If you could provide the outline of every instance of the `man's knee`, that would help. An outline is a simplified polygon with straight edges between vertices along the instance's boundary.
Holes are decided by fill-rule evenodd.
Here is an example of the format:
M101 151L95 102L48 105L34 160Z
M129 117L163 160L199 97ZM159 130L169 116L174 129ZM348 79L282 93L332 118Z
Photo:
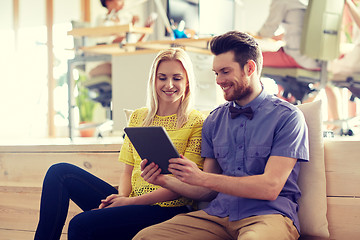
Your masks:
M143 229L137 233L133 239L134 240L164 240L173 239L171 240L183 239L183 231L167 221L165 221L165 222L153 225Z
M239 235L238 239L241 240L260 240L262 239L258 233L254 231L245 231L247 232L240 234L242 235Z
M133 240L149 240L154 239L158 240L163 239L168 239L168 236L164 238L160 237L163 235L161 233L156 231L157 230L153 230L154 227L151 226L146 228L140 231L134 236Z

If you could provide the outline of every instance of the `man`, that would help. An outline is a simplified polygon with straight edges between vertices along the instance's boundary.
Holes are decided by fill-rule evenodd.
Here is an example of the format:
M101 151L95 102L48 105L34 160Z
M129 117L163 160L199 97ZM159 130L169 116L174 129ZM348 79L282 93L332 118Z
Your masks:
M186 196L199 200L213 199L205 209L178 215L167 221L147 228L139 232L134 239L232 239L298 239L300 230L297 214L297 201L301 194L297 182L300 167L299 162L309 160L307 129L302 113L294 106L267 93L263 89L260 79L262 64L262 56L260 48L252 37L244 33L233 31L213 38L210 44L211 50L214 55L213 67L218 85L222 88L225 98L228 102L215 109L204 122L202 133L202 155L205 159L203 172L190 161L183 157L170 160L169 169L175 177L160 174L160 169L153 163L145 168L146 160L142 162L142 177L147 181L161 186Z

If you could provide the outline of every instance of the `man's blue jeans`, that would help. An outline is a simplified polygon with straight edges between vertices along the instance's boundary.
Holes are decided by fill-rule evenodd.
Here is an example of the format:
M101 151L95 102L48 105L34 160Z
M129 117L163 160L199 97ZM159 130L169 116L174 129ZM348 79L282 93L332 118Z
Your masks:
M36 240L59 240L67 216L70 198L74 202L84 211L76 216L70 221L68 233L68 240L103 239L130 239L140 230L148 226L167 220L180 213L188 212L188 207L165 207L145 205L135 205L107 208L99 210L92 210L98 207L103 199L112 194L118 193L114 187L86 171L76 166L65 163L59 163L50 167L44 179L40 208L40 220L35 235Z

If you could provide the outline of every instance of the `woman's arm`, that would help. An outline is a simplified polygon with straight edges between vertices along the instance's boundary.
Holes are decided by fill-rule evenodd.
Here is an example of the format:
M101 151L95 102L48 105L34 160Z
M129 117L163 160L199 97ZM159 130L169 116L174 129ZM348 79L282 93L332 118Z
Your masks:
M164 188L160 188L152 192L144 194L143 195L129 198L128 197L129 205L150 205L161 202L174 200L180 197L180 194L174 192L170 190Z
M176 193L166 189L161 188L149 193L139 196L133 197L129 197L132 189L131 184L131 178L133 166L121 162L120 180L119 185L118 194L114 194L110 195L105 199L103 200L99 207L100 209L105 208L118 206L133 205L151 205L160 202L172 200L177 199L180 195Z
M109 196L104 200L102 200L102 202L100 206L99 207L100 209L105 208L121 206L132 205L151 205L160 202L168 201L176 199L180 197L180 195L167 189L161 188L152 192L144 194L144 195L133 197L129 197L121 196L117 194L113 194Z
M161 188L149 193L139 196L129 198L131 191L131 178L133 166L121 162L122 166L122 170L120 175L119 192L115 197L109 198L110 203L109 207L115 206L128 205L151 205L160 202L173 200L178 198L180 195L169 190Z
M120 163L121 167L120 172L119 184L118 191L118 195L120 196L127 197L130 195L132 188L131 184L131 180L132 172L134 167L128 164L121 162Z
M101 200L101 204L99 205L99 209L106 208L112 206L112 205L116 199L124 198L128 198L130 194L132 189L131 182L131 177L133 168L134 167L130 165L122 162L119 162L120 166L120 175L118 189L118 194L114 194L110 195L105 199Z

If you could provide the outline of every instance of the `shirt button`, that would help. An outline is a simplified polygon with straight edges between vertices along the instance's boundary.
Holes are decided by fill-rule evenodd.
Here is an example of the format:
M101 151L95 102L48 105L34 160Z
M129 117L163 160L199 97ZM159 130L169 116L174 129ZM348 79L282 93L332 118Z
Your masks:
M259 153L257 152L254 154L257 156L259 156Z
M239 167L236 169L240 170L243 168Z
M240 144L239 149L242 149L244 147L241 145Z
M242 124L240 124L241 129L244 125Z

